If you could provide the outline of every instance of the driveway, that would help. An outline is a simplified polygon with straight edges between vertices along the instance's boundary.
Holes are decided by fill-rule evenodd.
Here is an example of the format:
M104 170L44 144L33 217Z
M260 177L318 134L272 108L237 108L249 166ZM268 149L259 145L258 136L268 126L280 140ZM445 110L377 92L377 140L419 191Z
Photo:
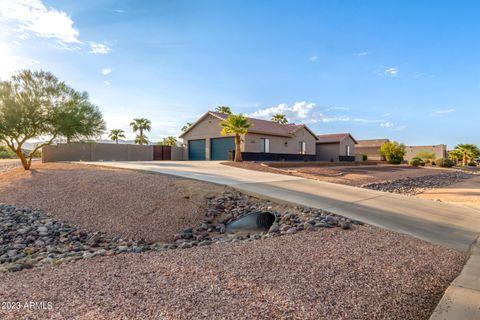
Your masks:
M230 186L247 194L280 202L297 204L320 209L325 209L334 213L398 232L408 234L427 241L463 251L467 251L480 233L480 210L453 205L440 202L336 184L297 177L242 169L221 165L217 162L209 161L150 161L148 162L81 162L87 164L145 171L178 176Z

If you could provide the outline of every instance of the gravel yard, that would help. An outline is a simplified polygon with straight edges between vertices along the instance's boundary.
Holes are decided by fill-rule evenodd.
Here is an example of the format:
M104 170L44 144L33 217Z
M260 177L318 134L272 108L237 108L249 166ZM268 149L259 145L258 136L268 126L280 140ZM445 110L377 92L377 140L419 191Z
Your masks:
M370 226L361 226L347 231L337 228L296 234L256 241L224 244L180 250L101 257L58 266L0 274L0 301L22 302L29 301L51 303L52 310L0 310L0 319L12 319L27 316L36 318L129 319L161 318L166 319L253 319L291 318L296 319L428 319L447 286L457 276L466 258L463 254L402 235Z
M20 160L16 159L0 159L0 173L15 168L22 166Z
M390 180L419 177L451 172L453 170L445 169L441 169L434 167L414 167L406 165L373 165L329 166L324 167L320 166L310 166L286 168L276 168L263 165L259 163L247 162L239 163L225 162L221 164L238 167L245 169L276 173L299 176L312 179L341 184L355 186L359 186L371 183L378 183Z
M0 202L21 206L41 209L52 217L92 232L101 231L112 235L155 242L172 240L175 233L191 225L196 225L202 221L206 210L206 195L221 193L225 188L215 185L161 175L114 169L93 167L73 164L49 163L45 164L35 164L31 172L19 168L0 173Z

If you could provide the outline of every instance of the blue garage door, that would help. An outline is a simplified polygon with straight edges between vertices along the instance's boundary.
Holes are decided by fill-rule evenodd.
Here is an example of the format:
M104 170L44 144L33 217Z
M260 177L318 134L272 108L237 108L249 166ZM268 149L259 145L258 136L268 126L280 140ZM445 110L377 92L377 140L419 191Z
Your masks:
M189 140L188 143L188 159L191 160L206 160L206 148L205 139L202 139L198 140Z
M234 137L226 137L224 138L213 138L210 140L211 150L211 160L228 160L228 155L229 151L235 150L235 144Z

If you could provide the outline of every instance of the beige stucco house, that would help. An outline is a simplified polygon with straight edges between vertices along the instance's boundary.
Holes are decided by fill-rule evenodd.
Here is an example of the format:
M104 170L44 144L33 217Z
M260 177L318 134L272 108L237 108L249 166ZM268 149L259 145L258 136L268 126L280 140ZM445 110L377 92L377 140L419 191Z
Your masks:
M281 124L270 121L252 118L247 118L252 125L248 130L247 134L242 135L242 142L241 149L243 159L247 161L287 161L316 160L316 145L317 137L306 125L288 124ZM228 135L225 136L221 134L221 129L220 122L229 116L226 114L215 112L207 112L189 128L180 135L186 148L186 159L191 160L228 160L229 152L235 150L234 135Z
M448 154L447 153L447 146L444 144L438 144L440 145L420 146L407 146L406 149L406 153L403 159L408 161L415 157L420 153L423 152L427 152L435 154L435 159L443 158L447 158Z
M316 148L317 161L355 161L355 146L357 142L350 133L341 133L337 134L331 134L317 135Z

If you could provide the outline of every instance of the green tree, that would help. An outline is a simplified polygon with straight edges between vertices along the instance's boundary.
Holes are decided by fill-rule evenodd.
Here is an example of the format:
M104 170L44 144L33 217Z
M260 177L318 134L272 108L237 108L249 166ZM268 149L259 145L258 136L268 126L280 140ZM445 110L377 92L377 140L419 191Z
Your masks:
M387 161L388 162L392 164L400 164L403 160L403 158L406 153L406 149L405 145L394 141L393 142L387 141L382 145L380 149L380 153L384 156Z
M189 122L187 122L181 129L182 132L184 132L188 130L193 124Z
M84 138L99 137L106 129L106 125L101 112L99 111L98 107L91 103L87 92L78 92L68 87L68 95L70 98L56 115L57 119L59 135L65 137L68 143L75 139L78 140Z
M170 146L177 146L178 141L177 140L174 136L170 136L163 138L162 141L157 142L157 145Z
M144 131L150 131L151 129L151 121L145 118L135 118L130 124L134 132L139 132L135 139L135 143L138 144L142 145L144 144L148 144L148 139L149 138L144 135Z
M459 144L449 153L449 157L451 155L456 157L457 159L461 159L462 163L463 166L467 165L469 161L473 161L474 160L478 157L480 156L480 149L474 144Z
M288 119L287 119L285 114L276 114L272 116L271 121L282 124L287 124L289 123Z
M49 145L58 137L86 137L100 133L104 127L103 119L97 109L88 102L88 96L77 92L58 80L51 72L22 70L9 80L0 82L0 140L20 158L24 169L29 171L33 158L43 146ZM80 128L76 126L67 130L65 123L77 123L79 119L89 118L91 114L83 115L84 110L95 113L95 121L86 121L84 124L92 128ZM29 154L24 154L23 147L29 139L43 139L47 137L48 141L37 144Z
M241 147L241 135L246 134L248 130L253 124L249 123L247 118L242 115L229 115L226 119L220 122L220 126L222 127L222 132L221 130L222 135L226 135L233 134L235 135L235 153L234 162L242 162Z
M226 114L231 115L232 113L232 112L229 106L217 106L215 110L217 112Z
M110 129L109 137L113 142L114 140L117 145L120 138L125 138L124 130L120 129L112 129L111 131Z

